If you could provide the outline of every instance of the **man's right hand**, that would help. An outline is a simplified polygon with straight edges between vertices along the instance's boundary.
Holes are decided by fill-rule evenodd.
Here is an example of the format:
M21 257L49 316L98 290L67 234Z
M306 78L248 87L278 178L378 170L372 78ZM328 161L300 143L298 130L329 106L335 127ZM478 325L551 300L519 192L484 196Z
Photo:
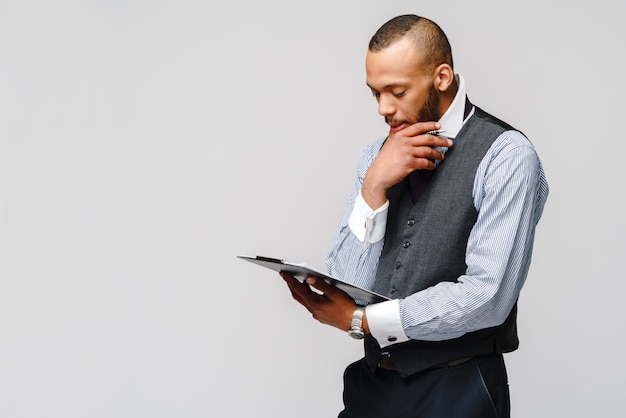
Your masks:
M437 122L418 122L396 132L391 131L388 137L376 158L368 170L365 177L361 192L364 200L371 208L376 209L382 206L387 201L387 190L395 184L401 181L412 172L419 169L433 170L436 166L434 160L444 160L444 156L434 147L452 147L452 141L446 138L426 133L430 131L440 129L441 125Z

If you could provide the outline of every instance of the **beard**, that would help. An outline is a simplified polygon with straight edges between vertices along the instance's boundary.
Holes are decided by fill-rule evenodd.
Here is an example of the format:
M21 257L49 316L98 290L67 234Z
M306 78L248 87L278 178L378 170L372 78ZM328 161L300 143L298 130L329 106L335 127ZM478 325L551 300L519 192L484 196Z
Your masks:
M417 122L436 121L440 118L438 110L440 102L438 93L433 84L429 89L428 97L426 102L423 107L419 111L417 117Z
M438 121L440 117L439 112L440 99L436 88L431 83L426 101L422 107L418 110L416 116L410 120L388 119L390 118L385 117L385 122L390 125L403 123L412 124L419 122Z

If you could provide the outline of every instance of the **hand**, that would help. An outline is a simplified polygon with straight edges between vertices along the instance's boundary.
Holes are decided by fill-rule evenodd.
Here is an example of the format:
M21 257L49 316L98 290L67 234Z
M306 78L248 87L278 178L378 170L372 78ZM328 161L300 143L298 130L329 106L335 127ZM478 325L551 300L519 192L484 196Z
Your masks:
M444 156L434 147L452 147L452 141L446 138L426 133L429 131L439 129L441 125L437 122L420 122L408 126L400 131L391 132L373 163L367 171L361 191L363 198L371 208L376 209L385 203L387 190L395 184L401 181L412 172L419 169L433 170L436 166L434 160L444 160Z
M347 332L350 328L353 313L356 307L355 301L347 294L341 290L328 284L323 280L311 276L306 279L305 283L302 283L288 273L282 272L280 274L287 284L292 294L293 298L301 304L312 314L314 318L322 323L333 326L339 329ZM322 293L320 295L309 287L313 287Z

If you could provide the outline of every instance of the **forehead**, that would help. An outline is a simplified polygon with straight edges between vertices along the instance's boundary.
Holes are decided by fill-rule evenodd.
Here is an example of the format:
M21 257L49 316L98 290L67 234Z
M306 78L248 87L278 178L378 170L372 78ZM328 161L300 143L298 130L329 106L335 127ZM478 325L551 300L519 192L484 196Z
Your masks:
M368 85L375 88L395 84L405 84L415 79L424 75L423 67L421 64L421 57L419 52L409 38L403 38L388 47L378 51L368 51L366 57L366 65L367 81Z

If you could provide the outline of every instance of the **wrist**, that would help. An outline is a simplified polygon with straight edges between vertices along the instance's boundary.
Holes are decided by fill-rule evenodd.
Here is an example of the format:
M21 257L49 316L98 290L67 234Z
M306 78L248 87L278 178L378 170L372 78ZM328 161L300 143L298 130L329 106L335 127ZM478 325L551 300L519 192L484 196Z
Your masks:
M361 195L366 204L374 211L381 207L386 203L387 199L387 189L381 186L376 186L369 184L366 179L362 186L361 191Z
M365 335L365 331L363 327L363 319L365 315L365 306L356 305L354 312L353 311L350 327L348 331L349 336L355 339L363 339Z

